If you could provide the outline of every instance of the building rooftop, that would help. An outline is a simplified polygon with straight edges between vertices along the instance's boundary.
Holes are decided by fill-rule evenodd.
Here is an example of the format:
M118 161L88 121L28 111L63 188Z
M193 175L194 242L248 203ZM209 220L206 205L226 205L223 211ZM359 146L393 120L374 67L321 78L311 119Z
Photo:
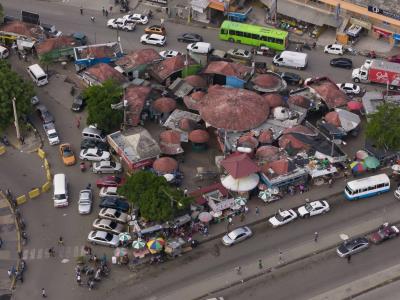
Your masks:
M71 48L75 46L75 41L72 37L64 36L59 36L61 37L51 38L47 39L40 43L36 46L36 50L39 55L48 53L56 49L69 48Z
M153 49L149 48L145 48L147 49L140 49L132 51L123 57L114 62L116 63L115 64L123 69L123 70L128 71L133 69L141 65L152 63L157 61L161 61L161 57L158 52Z

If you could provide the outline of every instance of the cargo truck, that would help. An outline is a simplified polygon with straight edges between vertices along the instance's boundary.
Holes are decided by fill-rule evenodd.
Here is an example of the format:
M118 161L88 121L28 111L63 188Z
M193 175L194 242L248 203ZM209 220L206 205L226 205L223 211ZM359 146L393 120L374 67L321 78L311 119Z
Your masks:
M387 85L388 89L393 90L400 90L400 64L381 60L374 60L366 60L363 66L359 68L353 70L352 74L352 78L354 82L359 83L374 83Z

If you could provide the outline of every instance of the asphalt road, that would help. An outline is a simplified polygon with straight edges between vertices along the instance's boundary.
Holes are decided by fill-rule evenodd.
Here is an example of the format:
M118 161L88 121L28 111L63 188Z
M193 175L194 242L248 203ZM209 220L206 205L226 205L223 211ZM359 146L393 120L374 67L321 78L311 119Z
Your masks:
M159 296L166 290L172 290L187 282L205 278L211 274L224 270L232 269L239 260L256 261L261 253L275 253L312 238L314 231L318 230L321 236L328 232L340 231L341 226L362 220L374 215L381 215L384 221L385 206L395 205L393 197L389 194L364 201L351 203L341 200L333 205L332 213L305 221L301 220L282 228L273 230L262 224L256 227L254 238L231 249L222 249L220 257L214 257L211 253L213 242L202 245L197 249L177 260L167 264L153 267L138 275L133 275L118 269L113 271L116 275L101 283L101 287L89 293L86 289L78 288L75 282L73 256L78 253L85 243L94 215L82 217L77 214L77 194L89 181L93 183L97 175L80 173L78 166L64 168L55 147L50 147L46 144L45 148L54 173L61 172L67 175L71 189L71 205L65 209L54 209L50 193L28 203L21 208L28 226L29 240L27 247L28 269L23 287L17 289L16 294L17 299L39 299L41 287L45 287L51 297L58 299L76 299L120 296L123 299L139 299L152 295ZM116 40L117 31L105 28L106 19L100 15L96 16L96 23L91 23L88 15L80 16L76 8L56 3L39 1L6 0L2 2L7 14L16 16L22 7L29 11L40 12L42 21L56 25L58 29L66 33L77 31L85 32L93 42L99 43ZM52 98L47 91L50 87L38 88L38 95L47 106L55 117L57 126L63 141L73 143L77 152L80 139L80 131L74 127L73 119L74 115L69 111L70 98ZM189 31L199 33L216 48L226 50L233 47L243 47L218 40L217 31L199 28L194 28L167 22L168 40L168 48L184 51L186 44L176 42L176 37L179 33ZM329 66L329 59L334 57L314 50L310 55L310 63L306 71L298 71L305 77L326 75L335 80L350 81L351 73L347 70L336 69ZM30 176L36 179L44 175L39 165L32 168L28 159L5 162L5 168L13 168L12 178L17 178L28 171ZM134 33L120 32L122 45L126 51L144 47L138 42L144 26L139 25ZM24 192L32 187L29 181L7 179L13 190ZM59 258L49 259L45 257L50 246L55 246L57 254L70 259L63 264ZM64 237L65 247L56 246L57 240L60 235ZM360 57L352 57L355 65L360 65L364 58ZM98 253L110 253L109 249L99 247ZM332 279L340 279L340 269L331 271L338 276ZM282 286L287 285L289 281L282 279ZM260 58L259 60L270 62L270 58ZM22 66L19 72L24 73Z

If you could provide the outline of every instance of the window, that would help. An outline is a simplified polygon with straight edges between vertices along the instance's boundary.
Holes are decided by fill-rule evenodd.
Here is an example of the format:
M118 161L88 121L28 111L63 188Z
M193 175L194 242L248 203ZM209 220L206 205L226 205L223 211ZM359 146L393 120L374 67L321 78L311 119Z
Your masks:
M251 38L251 33L245 32L244 33L244 37Z
M389 183L385 183L384 186L389 186Z
M265 36L261 36L260 39L264 41L268 41L268 37Z
M380 184L379 185L378 183L377 188L381 188L384 187L384 183Z
M240 31L236 31L236 35L241 37L244 36L244 33Z
M252 34L252 38L255 39L260 39L260 36L257 34Z
M370 191L376 189L376 186L372 186L368 187L368 190Z
M236 31L232 30L229 30L229 34L232 35L236 35Z
M275 42L278 44L282 45L284 42L284 40L282 39L275 39Z
M226 35L228 31L225 29L221 29L220 33L225 35L225 33Z

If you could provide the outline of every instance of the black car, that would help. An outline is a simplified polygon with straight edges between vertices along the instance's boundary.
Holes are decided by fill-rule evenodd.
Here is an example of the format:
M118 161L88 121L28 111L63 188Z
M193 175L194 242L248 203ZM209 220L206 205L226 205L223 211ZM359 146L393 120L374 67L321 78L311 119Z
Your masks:
M294 73L288 72L284 72L280 74L283 80L285 80L286 83L290 85L301 85L303 81L303 80L300 75Z
M101 200L100 205L99 203L100 208L108 208L115 209L122 212L128 212L130 207L128 202L123 198L115 196L107 196L105 197L101 197L100 200Z
M38 113L40 118L44 124L51 123L55 121L53 116L52 115L48 110L46 106L44 104L40 104L36 106L36 109Z
M331 60L330 63L331 66L341 68L351 69L353 67L352 60L347 58L339 57L341 58L336 58Z
M190 33L183 33L177 37L177 40L180 42L193 43L198 42L202 42L203 40L202 36L198 35L200 34Z
M85 105L85 101L82 95L83 94L79 94L78 96L74 98L74 100L72 104L71 110L75 112L79 112L82 111Z
M88 139L84 139L81 143L81 149L97 148L103 151L107 151L109 150L109 146L107 143L96 140Z

